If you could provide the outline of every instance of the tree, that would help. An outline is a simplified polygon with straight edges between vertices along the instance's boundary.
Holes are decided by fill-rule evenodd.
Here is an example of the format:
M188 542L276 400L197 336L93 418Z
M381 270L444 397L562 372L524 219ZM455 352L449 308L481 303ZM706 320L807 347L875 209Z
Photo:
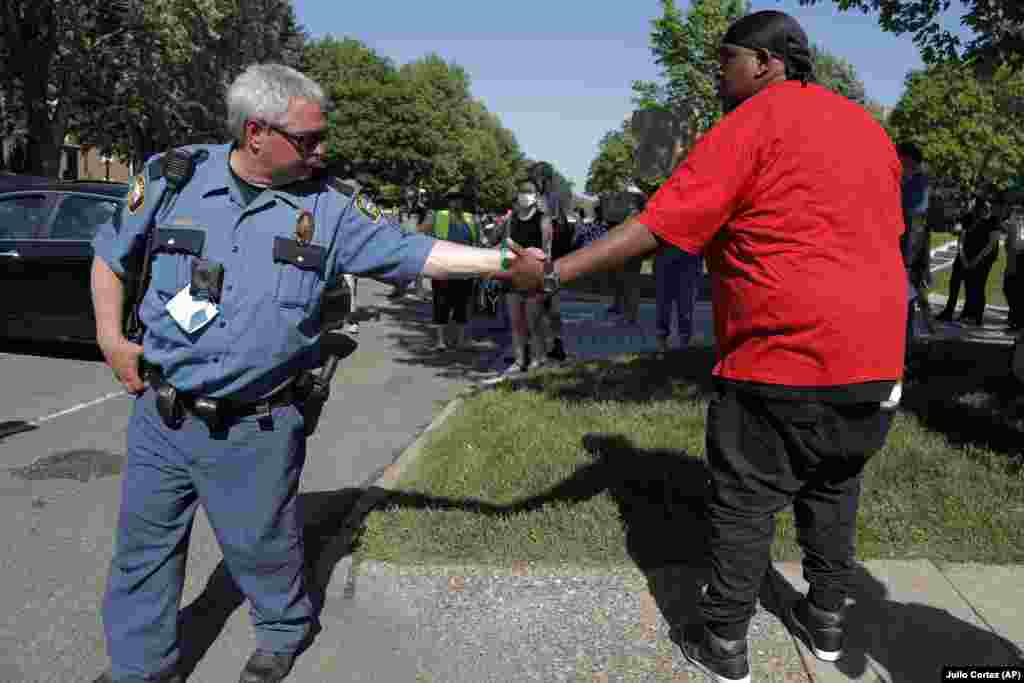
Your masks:
M599 143L598 154L590 164L585 189L588 194L601 195L623 191L633 182L634 156L634 143L630 134L628 124L624 124L620 129L607 132Z
M939 25L940 14L949 8L950 0L832 0L842 10L859 10L866 13L878 12L880 25L883 30L898 35L911 32L926 64L934 64L944 61L985 62L996 64L1011 60L1016 61L1024 59L1024 4L1017 0L962 0L968 9L962 18L961 23L974 32L977 37L965 45L958 37ZM822 0L800 0L801 5L817 5Z
M132 36L130 56L112 88L103 98L86 103L77 125L80 135L103 146L131 152L137 163L168 147L190 143L223 142L229 135L224 126L227 112L224 96L231 81L249 64L274 61L297 67L305 39L289 0L163 0L160 4L129 0L128 25ZM130 142L125 145L125 132L129 132Z
M229 81L247 65L261 60L295 63L303 38L288 0L163 0L157 4L135 0L5 0L0 28L0 89L28 132L30 172L57 175L60 147L69 132L138 161L168 146L224 139L224 91Z
M894 139L916 143L921 149L931 174L939 183L957 190L963 196L975 196L984 185L1005 188L1019 176L1020 169L1024 167L1024 115L1013 103L1014 98L1024 97L1024 74L1005 65L996 71L991 80L979 78L969 66L958 64L941 64L907 75L905 90L889 119Z
M651 48L655 61L661 68L662 83L643 81L633 82L634 102L640 107L666 108L674 111L685 120L690 139L694 140L717 121L722 112L717 92L716 75L718 71L719 46L725 32L731 24L750 11L750 0L694 0L684 19L674 0L661 0L662 15L652 21Z
M514 179L522 156L514 135L484 105L471 97L469 77L460 66L448 63L436 55L429 55L398 68L358 40L326 38L308 44L303 57L303 69L322 84L333 102L328 139L328 162L338 174L357 177L390 203L397 203L407 189L427 190L429 203L437 203L446 191L456 187L475 195L483 208L505 207L514 192Z
M27 169L31 174L55 176L59 170L61 148L68 125L76 111L78 102L108 87L126 53L126 30L118 13L111 11L111 5L101 0L5 0L0 10L0 89L4 96L8 118L3 133L12 134L14 128L24 128L27 133Z

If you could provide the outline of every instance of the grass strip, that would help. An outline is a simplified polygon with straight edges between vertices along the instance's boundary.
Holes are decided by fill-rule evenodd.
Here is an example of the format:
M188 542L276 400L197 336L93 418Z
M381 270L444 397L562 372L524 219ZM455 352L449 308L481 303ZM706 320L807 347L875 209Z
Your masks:
M694 561L704 552L703 500L708 488L704 458L704 422L713 357L708 349L687 349L661 358L651 355L581 363L566 370L546 373L472 397L430 440L420 458L379 508L369 514L355 557L407 564L471 563L504 567L526 562L534 565L647 568ZM925 558L951 562L1024 563L1024 469L1021 464L1024 424L1017 415L1017 388L1007 377L1008 350L951 343L918 360L924 379L907 382L904 402L884 449L871 460L865 472L858 528L858 558ZM778 515L772 554L777 561L799 559L791 510Z

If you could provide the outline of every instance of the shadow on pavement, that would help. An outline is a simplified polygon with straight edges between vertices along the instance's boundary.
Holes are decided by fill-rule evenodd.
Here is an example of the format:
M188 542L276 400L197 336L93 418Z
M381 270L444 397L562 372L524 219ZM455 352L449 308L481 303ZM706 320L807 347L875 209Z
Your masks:
M398 300L387 300L386 304L377 307L378 311L396 322L402 330L388 335L401 351L394 359L394 363L434 368L446 379L466 380L492 372L495 368L495 356L503 345L506 335L495 328L497 324L494 319L481 316L471 316L466 335L466 348L456 350L434 351L435 332L432 323L432 305L430 300L405 298Z
M364 490L352 488L333 492L311 492L298 495L300 514L303 524L303 537L307 569L307 586L317 614L322 611L333 569L351 549L332 542ZM181 636L180 670L186 679L191 675L223 630L230 617L244 602L245 598L222 560L210 576L201 594L179 613L179 632ZM314 629L313 638L319 631L318 625Z
M869 659L885 670L892 681L940 681L942 666L989 666L1019 664L1014 644L996 634L956 617L945 610L919 603L904 603L888 600L888 589L863 566L858 566L851 598L856 602L846 608L846 637L843 656L833 665L844 675L857 681L870 669ZM786 607L803 596L774 567L770 567L762 593L762 605L783 622Z

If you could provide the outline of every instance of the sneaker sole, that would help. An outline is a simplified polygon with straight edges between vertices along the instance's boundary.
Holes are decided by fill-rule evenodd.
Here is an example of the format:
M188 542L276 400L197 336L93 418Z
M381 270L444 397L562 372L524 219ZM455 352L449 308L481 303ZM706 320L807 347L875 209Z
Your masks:
M794 610L794 606L791 605L787 610L787 619L790 632L798 638L814 655L817 659L827 662L834 662L840 659L842 655L842 650L834 651L826 651L816 648L813 643L813 639L809 631L796 617Z
M751 675L749 674L741 678L726 678L714 672L701 662L695 658L691 657L685 648L680 648L686 660L697 668L714 683L751 683Z

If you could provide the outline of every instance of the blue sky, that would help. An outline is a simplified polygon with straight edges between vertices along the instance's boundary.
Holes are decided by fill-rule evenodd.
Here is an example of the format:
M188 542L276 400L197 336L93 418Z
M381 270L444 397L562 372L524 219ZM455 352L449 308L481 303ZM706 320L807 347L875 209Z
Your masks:
M376 0L342 3L332 0L293 0L297 17L314 38L329 35L356 38L399 65L433 52L464 67L472 78L472 92L514 132L523 151L530 157L552 161L581 193L602 134L618 126L631 111L631 81L657 79L658 71L649 49L650 22L661 12L658 0L636 0L608 3L579 0L520 0L506 3L462 0ZM800 7L797 0L753 0L753 10L780 9L798 18L813 41L854 64L870 97L890 107L899 99L907 70L922 66L919 55L909 35L897 37L879 30L876 15L837 11L829 0L813 7ZM963 12L959 0L955 0L943 24L955 29ZM689 0L676 0L685 14Z

